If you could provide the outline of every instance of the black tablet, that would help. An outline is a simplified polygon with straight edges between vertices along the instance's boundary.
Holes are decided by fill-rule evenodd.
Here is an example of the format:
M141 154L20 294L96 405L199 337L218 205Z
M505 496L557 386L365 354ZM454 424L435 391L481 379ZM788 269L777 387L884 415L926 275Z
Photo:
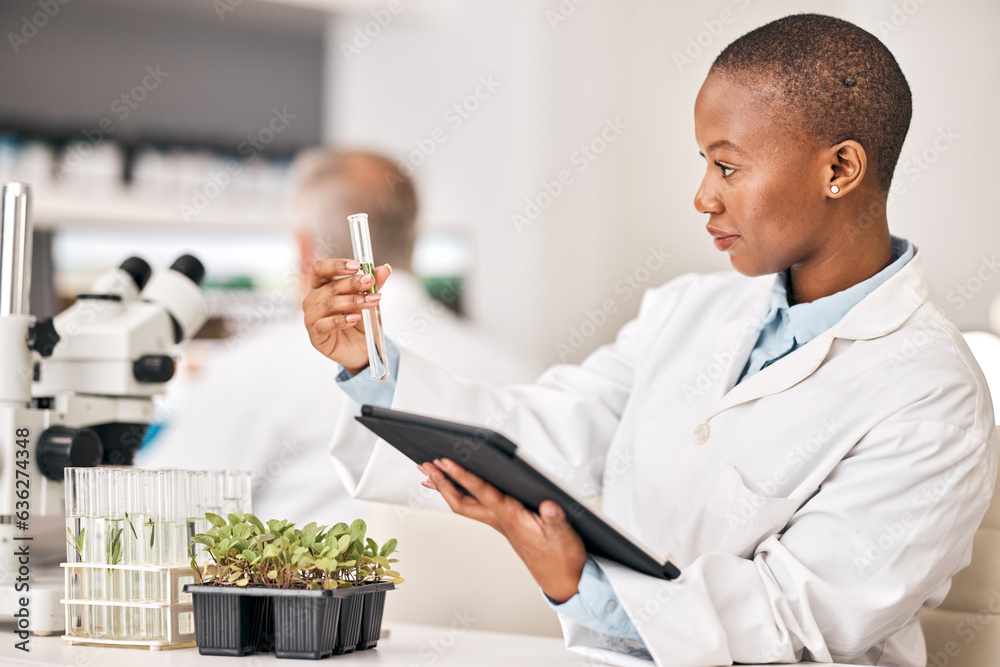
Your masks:
M676 578L681 572L669 561L663 562L654 554L588 508L582 500L517 455L517 446L501 435L491 430L368 405L363 405L358 421L409 458L419 464L441 458L450 459L536 512L541 502L547 499L555 501L563 508L570 523L581 537L589 553L618 562L644 574L666 579Z

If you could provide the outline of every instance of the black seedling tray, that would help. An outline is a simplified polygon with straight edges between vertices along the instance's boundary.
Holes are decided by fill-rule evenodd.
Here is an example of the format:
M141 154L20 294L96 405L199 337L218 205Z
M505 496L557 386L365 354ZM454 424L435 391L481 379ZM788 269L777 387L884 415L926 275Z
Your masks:
M258 652L274 652L277 658L317 659L375 647L380 633L386 592L395 587L390 581L350 588L319 590L264 588L247 588L205 585L186 585L184 590L192 594L197 645L201 655L245 656Z

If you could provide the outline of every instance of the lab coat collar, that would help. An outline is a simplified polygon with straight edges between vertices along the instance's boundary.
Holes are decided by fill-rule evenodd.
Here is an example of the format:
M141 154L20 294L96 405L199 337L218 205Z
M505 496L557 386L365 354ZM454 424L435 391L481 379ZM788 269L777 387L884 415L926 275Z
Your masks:
M758 318L766 317L770 307L770 296L774 279L759 281L755 288L755 306L747 312L752 321L730 325L720 339L739 335L738 342L731 344L736 354L725 381L718 384L719 394L732 387L715 401L708 418L737 405L786 390L815 372L826 358L834 339L863 340L878 338L898 329L928 298L929 293L922 265L922 254L917 248L914 257L896 273L845 314L839 323L796 350L738 384L735 379L743 368L738 360L745 360L760 331L752 319L755 313Z
M847 313L833 329L833 337L849 340L866 340L883 336L899 328L930 296L922 264L922 254L916 247L914 257L894 275Z

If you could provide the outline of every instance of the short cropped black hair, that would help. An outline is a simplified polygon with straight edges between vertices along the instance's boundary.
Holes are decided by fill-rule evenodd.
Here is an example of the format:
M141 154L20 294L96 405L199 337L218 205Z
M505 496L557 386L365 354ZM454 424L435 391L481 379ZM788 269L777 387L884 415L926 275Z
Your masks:
M722 73L741 83L760 84L777 89L777 100L791 111L791 120L810 135L832 145L851 138L863 146L883 191L888 191L913 112L911 91L897 62L885 45L872 34L849 22L825 15L799 14L773 21L746 34L727 46L713 63L712 71Z

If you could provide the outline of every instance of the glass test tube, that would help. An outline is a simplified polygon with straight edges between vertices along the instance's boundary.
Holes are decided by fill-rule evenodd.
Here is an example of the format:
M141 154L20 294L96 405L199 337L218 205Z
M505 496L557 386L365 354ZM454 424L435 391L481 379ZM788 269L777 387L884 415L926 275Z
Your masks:
M144 563L148 565L159 565L159 542L161 538L157 531L156 518L160 502L160 491L155 473L148 471L141 471L141 481L143 504L145 514L140 535L142 542L141 546ZM164 638L160 628L160 609L146 608L143 611L142 635L145 640L155 640ZM162 579L161 573L156 571L146 571L144 575L145 594L146 600L159 602L163 600Z
M85 527L87 510L89 477L92 468L66 467L64 471L64 481L67 533L67 563L78 563L85 562L85 541L87 537ZM89 570L85 568L69 569L67 599L85 599L90 595ZM67 633L74 636L88 637L90 633L90 607L86 605L72 605L70 609L70 619Z
M150 477L152 490L151 517L152 522L150 534L151 556L156 565L172 566L173 544L175 529L173 510L173 493L172 476L169 471L159 470L145 473ZM166 610L161 608L147 610L150 616L149 629L152 639L166 639ZM153 586L156 592L156 599L163 602L170 602L169 580L168 573L164 570L150 573L155 582Z
M365 330L370 372L374 379L380 381L385 380L388 376L387 358L379 308L377 303L374 308L365 308L362 312L363 323ZM374 262L368 223L368 216L364 212L348 216L354 259L361 264L361 273L374 275ZM376 285L372 284L371 293L377 293Z
M207 471L206 476L205 511L219 515L223 518L227 518L224 499L225 493L225 471Z
M239 512L248 513L252 511L250 499L251 493L251 473L247 471L225 471L224 476L224 494L225 510L226 514Z
M89 476L89 494L88 508L83 528L86 532L85 547L85 561L92 563L108 563L107 525L109 521L109 488L105 468L93 468ZM90 599L103 601L108 599L110 571L96 568L90 572ZM104 605L91 605L91 625L90 636L94 638L105 638L108 634L108 607Z
M170 511L174 527L174 534L172 542L172 552L169 560L171 565L188 565L191 557L188 547L187 524L187 471L181 470L169 470L172 502Z
M186 476L187 488L187 511L186 515L187 533L186 544L190 545L190 557L195 559L200 566L207 558L204 554L205 546L191 543L191 539L197 534L207 532L208 523L205 517L206 505L207 479L208 473L204 471L188 471Z
M187 493L187 471L181 470L170 470L170 482L172 493L171 514L174 522L174 534L170 562L171 566L187 566L191 559L187 529L188 506ZM194 574L190 576L183 576L178 579L176 595L179 603L191 602L191 594L182 592L184 585L195 583ZM184 633L193 631L190 614L182 614L179 618L180 623L179 632Z
M110 565L126 565L125 555L126 544L125 532L129 529L126 525L127 501L124 469L110 468L103 471L108 488L109 505L107 526L105 538L105 560ZM126 618L127 607L115 605L108 608L107 612L109 624L109 638L119 640L128 638L128 630ZM107 574L108 598L114 601L126 601L126 572L121 569L108 569Z
M143 524L146 520L142 479L145 474L142 470L126 469L123 475L126 499L125 544L125 560L127 564L137 566L145 564L142 537ZM131 570L127 572L125 584L127 600L138 602L147 600L144 571L138 570ZM131 608L126 621L126 630L130 640L139 640L143 639L143 614L141 608Z

